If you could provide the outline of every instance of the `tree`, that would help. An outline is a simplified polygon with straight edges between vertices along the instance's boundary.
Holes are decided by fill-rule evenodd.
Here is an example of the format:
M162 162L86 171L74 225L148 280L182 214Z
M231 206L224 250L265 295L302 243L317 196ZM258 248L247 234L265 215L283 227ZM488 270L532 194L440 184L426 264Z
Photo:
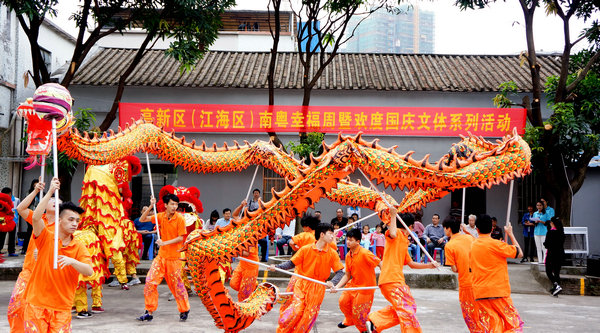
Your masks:
M146 32L146 36L130 64L120 76L116 94L111 108L99 128L103 131L107 131L114 120L125 88L126 81L140 62L147 50L150 42L168 38L172 39L170 47L166 50L166 54L178 60L181 64L180 70L191 70L207 51L217 38L218 30L222 25L221 16L225 10L235 4L235 0L200 0L178 1L174 0L156 1L148 0L148 6L142 10L143 15L139 15L138 23Z
M81 6L72 14L72 18L78 28L78 34L68 70L60 83L67 88L91 49L102 38L116 32L122 32L127 28L135 27L144 29L148 34L131 63L126 68L120 78L119 84L112 108L98 129L106 132L116 117L119 102L123 94L126 80L141 60L151 41L170 37L172 41L165 54L179 60L182 70L190 70L204 54L216 38L221 24L221 15L225 9L235 4L234 0L90 0L82 0ZM47 16L55 16L58 0L0 0L4 4L15 12L20 24L28 39L31 49L32 69L29 73L36 87L51 81L51 77L42 57L38 39L41 25ZM59 157L59 168L64 171L76 168L78 162ZM86 36L86 32L90 26L94 27ZM68 181L63 183L70 185L70 175ZM64 196L70 196L65 191ZM67 190L71 186L64 186Z
M592 157L598 154L600 127L599 119L600 115L597 86L598 82L598 61L600 57L600 37L598 21L591 21L592 15L599 12L599 5L597 1L563 0L518 0L524 16L527 51L522 54L530 70L532 90L531 96L525 96L519 105L526 108L529 124L525 136L532 148L534 168L540 171L543 178L544 192L553 195L555 202L557 215L569 226L571 217L572 197L583 185L588 165ZM549 79L546 84L545 92L549 99L549 107L553 112L545 123L542 118L541 103L543 85L536 53L533 32L534 11L543 5L547 15L556 15L562 19L564 47L561 56L561 69L558 75ZM518 105L508 99L508 94L516 89L515 84L506 84L501 87L501 92L495 99L496 104L502 106ZM570 20L574 17L582 19L589 24L573 42L570 36ZM457 0L456 4L462 9L482 8L496 0ZM572 56L573 47L583 41L588 41L592 46L587 50Z

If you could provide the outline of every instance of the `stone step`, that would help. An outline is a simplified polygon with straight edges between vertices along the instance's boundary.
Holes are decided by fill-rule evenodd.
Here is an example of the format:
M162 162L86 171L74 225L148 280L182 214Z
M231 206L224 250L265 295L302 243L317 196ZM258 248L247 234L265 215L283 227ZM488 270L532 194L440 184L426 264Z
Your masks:
M562 294L571 295L600 296L600 277L589 276L581 274L582 275L563 274L563 271L570 272L582 272L576 269L572 270L570 266L563 270L561 268L561 273L560 277L561 281ZM552 285L545 272L545 265L532 265L531 270L532 274L538 283L539 283L547 290L551 289Z

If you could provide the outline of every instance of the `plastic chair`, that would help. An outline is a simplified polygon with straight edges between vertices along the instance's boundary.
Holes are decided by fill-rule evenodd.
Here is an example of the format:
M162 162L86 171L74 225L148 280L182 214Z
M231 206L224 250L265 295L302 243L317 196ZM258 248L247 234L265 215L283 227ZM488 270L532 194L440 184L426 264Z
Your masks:
M441 265L444 265L445 260L444 255L444 249L437 247L435 249L434 247L433 259L436 260L436 253L439 252L440 254L440 259Z
M337 247L340 254L340 258L341 260L345 260L345 256L347 252L346 245L338 244Z

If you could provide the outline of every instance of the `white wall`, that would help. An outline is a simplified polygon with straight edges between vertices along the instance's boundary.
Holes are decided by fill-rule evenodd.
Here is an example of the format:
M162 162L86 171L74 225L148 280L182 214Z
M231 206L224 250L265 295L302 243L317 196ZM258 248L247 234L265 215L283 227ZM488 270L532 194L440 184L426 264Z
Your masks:
M210 50L229 51L262 52L266 52L270 51L273 42L270 33L266 32L239 32L235 31L231 32L219 32L217 40L209 47ZM99 47L113 48L139 48L147 34L141 30L126 31L122 36L120 33L114 33L101 39L98 44ZM282 34L278 48L280 52L295 51L295 42L290 34ZM172 39L160 40L156 42L153 49L167 49Z

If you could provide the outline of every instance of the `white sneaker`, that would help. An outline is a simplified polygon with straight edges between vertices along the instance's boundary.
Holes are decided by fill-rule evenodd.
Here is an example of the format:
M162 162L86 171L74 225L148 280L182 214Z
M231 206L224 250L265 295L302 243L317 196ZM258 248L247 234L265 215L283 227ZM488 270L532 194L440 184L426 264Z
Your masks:
M113 279L111 283L108 284L109 287L119 287L120 285L119 281L115 278L116 279Z
M133 279L126 284L130 286L131 286L139 284L141 284L141 282L139 278L134 278L136 279Z
M558 295L562 290L561 286L559 285L557 285L552 294L554 296L558 296Z

